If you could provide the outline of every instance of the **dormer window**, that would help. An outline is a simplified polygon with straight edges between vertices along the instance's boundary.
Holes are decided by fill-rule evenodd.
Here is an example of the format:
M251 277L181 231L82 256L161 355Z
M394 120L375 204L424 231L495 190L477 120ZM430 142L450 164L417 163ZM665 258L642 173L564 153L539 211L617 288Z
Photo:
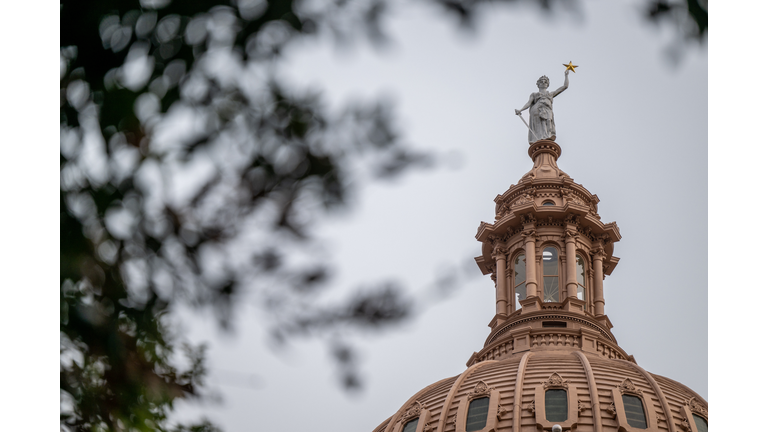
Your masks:
M556 248L552 247L546 247L543 252L543 302L560 302L559 281L559 269L558 252Z
M707 420L702 417L698 415L694 414L693 417L697 432L708 432L708 425Z
M552 389L550 390L546 390L545 395L545 417L548 422L562 422L568 419L568 409L567 392L563 389Z
M470 402L467 415L466 428L467 432L479 431L486 427L490 397L482 397L484 398L475 399Z
M402 432L415 432L417 428L419 420L420 419L416 418L406 423L406 424L403 428Z
M642 401L639 397L625 394L621 396L627 421L630 426L641 429L646 429L647 427L646 417Z

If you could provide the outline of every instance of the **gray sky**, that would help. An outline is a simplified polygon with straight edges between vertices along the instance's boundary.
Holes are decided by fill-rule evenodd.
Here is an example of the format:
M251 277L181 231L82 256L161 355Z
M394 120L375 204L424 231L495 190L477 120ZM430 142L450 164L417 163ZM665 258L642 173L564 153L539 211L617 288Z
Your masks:
M397 410L415 392L436 381L462 372L470 355L482 348L495 307L493 281L481 275L471 259L480 254L480 244L473 238L480 221L494 222L494 199L533 166L527 155L527 131L513 110L523 106L541 74L550 76L552 90L562 85L564 62L581 66L570 77L570 88L554 100L558 141L564 151L558 166L601 199L598 210L604 222L617 221L622 237L614 252L622 260L605 283L606 311L620 346L648 371L682 382L707 400L707 50L692 49L675 69L663 59L673 35L646 25L631 2L587 2L581 21L565 14L544 20L535 9L500 7L482 17L476 35L467 38L450 20L427 8L405 7L389 19L387 29L394 42L387 50L373 50L364 43L350 52L339 52L329 43L310 42L293 48L281 70L298 85L320 88L335 107L348 100L386 95L394 99L404 134L415 146L441 154L461 154L461 164L408 175L392 183L368 185L357 192L353 211L322 224L320 232L337 264L336 286L349 287L393 278L410 287L424 309L416 320L386 333L357 337L366 387L362 393L346 394L339 387L323 341L298 342L282 352L269 350L254 309L240 310L235 337L220 337L212 320L196 319L185 324L193 339L210 341L211 384L224 396L221 406L182 405L181 417L204 414L228 430L275 430L287 421L294 430L370 431ZM458 289L438 301L428 286L443 267L474 268Z

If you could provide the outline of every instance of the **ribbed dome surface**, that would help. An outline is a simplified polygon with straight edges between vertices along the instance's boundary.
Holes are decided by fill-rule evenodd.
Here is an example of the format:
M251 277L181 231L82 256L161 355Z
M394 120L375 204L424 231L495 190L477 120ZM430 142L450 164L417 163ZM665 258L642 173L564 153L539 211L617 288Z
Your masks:
M575 407L576 416L559 423L565 430L596 431L644 430L633 428L621 427L614 397L616 393L634 395L649 402L647 431L692 431L690 413L706 417L707 404L698 394L678 382L649 373L629 360L611 359L582 351L561 349L529 351L500 361L488 360L472 365L461 375L440 381L425 388L413 396L391 417L376 428L373 432L400 432L404 422L426 410L430 420L418 428L424 432L457 431L457 417L466 416L466 412L459 413L460 403L478 389L498 390L499 400L495 426L489 425L483 430L532 432L551 429L551 425L540 423L544 408L533 403L536 399L536 388L554 380L554 386L560 388L564 385L570 394L575 394L577 400L568 402ZM536 411L541 411L537 421Z

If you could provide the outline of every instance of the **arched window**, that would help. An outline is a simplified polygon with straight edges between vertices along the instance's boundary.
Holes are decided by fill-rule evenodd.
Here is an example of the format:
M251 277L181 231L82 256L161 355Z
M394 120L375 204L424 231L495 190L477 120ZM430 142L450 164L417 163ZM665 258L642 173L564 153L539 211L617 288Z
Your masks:
M544 206L553 206L556 204L553 201L549 200L542 202L543 207Z
M546 247L543 252L543 302L560 302L559 281L559 265L557 248L552 247Z
M471 401L467 412L466 431L470 432L482 430L486 426L490 399L489 397L483 397Z
M635 396L625 394L621 396L627 421L630 426L641 429L647 429L647 423L644 408L641 399Z
M513 288L515 307L516 310L521 308L519 301L526 298L526 288L525 284L526 278L525 254L519 254L515 259L513 269L514 273Z
M697 432L708 432L708 425L707 420L702 417L698 415L694 414L693 416L695 425L696 425Z
M402 432L415 432L417 428L419 420L419 418L415 418L404 425Z
M586 301L586 281L585 274L586 276L585 264L584 260L581 255L576 254L577 280L578 285L577 288L577 299ZM586 305L583 309L586 310Z
M550 390L546 390L545 395L545 417L548 422L562 422L568 419L568 409L567 392L563 389L552 389Z

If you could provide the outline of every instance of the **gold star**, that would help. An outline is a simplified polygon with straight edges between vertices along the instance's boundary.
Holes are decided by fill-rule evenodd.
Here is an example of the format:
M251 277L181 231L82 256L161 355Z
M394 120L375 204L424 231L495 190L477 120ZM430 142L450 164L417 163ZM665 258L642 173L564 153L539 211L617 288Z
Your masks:
M574 72L575 74L575 68L579 66L575 65L573 65L572 62L569 61L569 64L564 64L562 65L566 67L566 70L569 70Z

